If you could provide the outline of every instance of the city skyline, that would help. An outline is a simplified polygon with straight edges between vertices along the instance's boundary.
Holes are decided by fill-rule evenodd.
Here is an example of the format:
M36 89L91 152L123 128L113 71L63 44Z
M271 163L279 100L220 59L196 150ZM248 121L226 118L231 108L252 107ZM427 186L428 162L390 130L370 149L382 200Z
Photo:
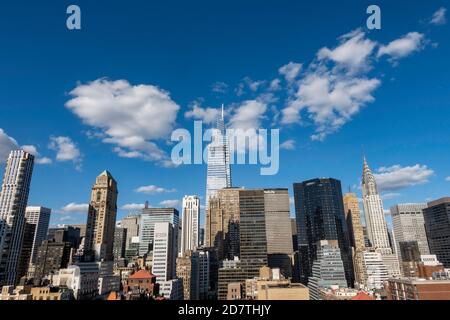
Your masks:
M162 21L158 14L172 21L187 23L187 18L160 3L150 9L144 2L135 1L131 7L136 20L125 24L118 6L113 2L108 12L108 20L116 20L117 24L109 25L101 15L102 7L98 4L87 4L82 7L86 19L81 32L73 34L63 30L53 31L34 18L45 17L50 27L60 23L58 16L48 4L29 5L24 9L18 4L7 4L5 10L18 19L8 17L0 22L0 35L6 32L10 51L4 52L0 64L5 73L0 83L6 89L0 96L0 153L3 172L6 151L20 146L36 155L36 162L28 205L52 208L51 225L85 222L92 178L105 169L110 170L119 184L118 221L132 211L139 211L147 199L152 207L176 207L180 212L183 195L199 194L204 205L206 165L168 168L152 153L142 157L143 149L134 149L124 142L127 137L137 134L149 143L156 142L159 151L170 154L166 127L192 129L194 118L212 126L221 104L225 103L225 121L231 126L282 127L280 171L276 176L260 177L257 166L232 166L234 185L248 188L273 187L288 188L292 198L292 182L326 176L341 180L343 192L348 187L360 197L360 166L363 149L379 182L385 210L398 203L419 203L445 196L450 183L446 179L450 174L446 160L449 155L446 123L449 75L444 72L448 67L448 24L432 23L431 16L444 5L439 1L413 5L406 15L402 5L382 1L383 27L378 32L365 29L366 4L328 4L322 8L290 3L288 11L282 4L260 4L259 10L248 4L208 4L203 8L181 4L190 15L200 18L182 33ZM313 111L315 106L336 112L328 103L310 98L302 116L303 125L294 124L287 116L288 101L299 97L290 93L307 84L319 71L313 69L313 63L322 63L324 68L345 68L343 79L366 85L361 98L350 97L356 111L343 104L348 117L333 112L335 118L321 117ZM161 94L165 110L153 132L142 130L150 121L142 127L140 119L123 117L136 124L137 132L95 112L88 114L80 99L90 97L93 89L113 90L114 86L120 87L119 92L130 94L140 85L147 85L149 101L156 94ZM17 27L26 20L36 23L35 40L30 39L30 32ZM89 58L84 52L100 37L105 40L105 48L92 50ZM393 49L395 39L412 46L399 53ZM17 39L25 43L37 44L33 57ZM117 31L119 47L107 34L105 29ZM126 35L134 32L146 41L136 43ZM351 55L340 61L337 53L346 54L348 48L353 48ZM114 112L105 108L104 101L99 101L100 112ZM208 9L212 14L212 21L201 18ZM42 74L46 74L46 85L42 87L38 80ZM226 22L233 18L238 22L232 29ZM272 20L271 28L262 25L266 18ZM142 113L143 120L151 119L153 114ZM201 226L205 222L204 207L201 211ZM130 110L143 111L139 106L129 106ZM175 45L163 39L172 39L181 44ZM242 117L249 110L253 111L249 118ZM202 36L209 40L208 45L201 42ZM328 14L328 10L336 14L333 20ZM207 30L222 35L215 38ZM343 125L333 128L333 120ZM99 61L107 53L107 61ZM43 49L50 45L55 51ZM66 57L60 61L55 55ZM20 65L17 70L10 65Z

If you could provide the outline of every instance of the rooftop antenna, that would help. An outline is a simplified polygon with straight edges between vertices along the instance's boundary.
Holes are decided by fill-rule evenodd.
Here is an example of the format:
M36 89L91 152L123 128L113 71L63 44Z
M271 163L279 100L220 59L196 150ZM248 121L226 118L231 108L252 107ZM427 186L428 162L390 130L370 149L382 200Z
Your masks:
M224 119L224 105L222 102L221 111L222 119Z

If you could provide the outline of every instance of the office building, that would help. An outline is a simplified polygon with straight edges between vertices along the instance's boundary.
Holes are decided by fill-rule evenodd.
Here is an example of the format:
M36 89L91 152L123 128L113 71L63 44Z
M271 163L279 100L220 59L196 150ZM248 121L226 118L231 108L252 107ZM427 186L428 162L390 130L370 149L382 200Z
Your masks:
M18 270L25 225L25 215L34 163L34 156L22 150L12 150L7 160L0 196L0 253L0 286L7 285L15 285L18 280Z
M170 223L167 222L163 223L154 223L153 258L152 274L156 277L157 283L174 279L176 275L176 245L174 245L176 238L176 233L172 224Z
M271 268L279 268L284 277L288 278L292 278L292 262L293 252L289 197L288 189L264 189L264 202L265 222L268 262L268 266Z
M183 294L184 300L199 300L199 279L200 275L199 256L198 252L189 251L185 251L185 253L182 257L178 257L176 265L176 277L183 280Z
M337 240L341 253L341 257L344 264L345 271L348 287L353 286L354 278L352 256L352 252L350 247L349 234L345 218L342 191L340 180L328 178L310 180L294 184L294 196L298 238L300 269L300 282L307 285L309 277L312 275L313 262L317 259L317 245L322 240Z
M70 265L65 269L61 269L52 276L51 280L51 284L56 287L66 287L73 291L74 298L77 300L91 300L98 296L99 274L99 264L95 262L80 262L75 265Z
M131 214L121 220L120 227L121 227L126 230L126 248L127 250L132 242L132 238L135 237L139 237L140 214ZM147 207L148 209L148 203L146 203Z
M240 256L239 221L240 221L239 194L240 188L230 188L219 190L210 198L208 206L206 210L205 241L206 247L213 247L217 249L218 260L228 259L232 259L236 256Z
M217 292L218 300L226 300L228 296L228 285L231 283L243 283L247 278L242 269L240 260L237 257L233 260L224 260L220 262L220 266L218 270L218 282L217 286L218 288Z
M429 280L409 278L399 278L395 279L389 279L386 286L387 298L389 300L450 300L450 279L442 280Z
M181 231L180 256L183 256L186 251L192 251L196 250L199 245L199 234L200 212L200 201L199 197L195 196L185 196L183 199L182 207L183 213L181 227Z
M122 227L117 227L115 228L114 239L113 251L114 261L118 261L125 258L126 243L127 235L127 229L126 229Z
M425 225L430 252L431 254L435 254L440 262L447 268L450 268L450 196L445 198L439 199L428 203L427 208L423 209Z
M345 271L341 256L341 250L339 249L337 240L321 240L317 246L317 254L316 259L313 264L312 275L309 279L308 284L309 292L311 300L320 300L320 290L330 288L336 286L340 288L347 288L347 283Z
M382 289L384 283L389 277L388 269L387 268L383 261L381 253L373 249L362 252L362 260L363 264L364 276L362 283L363 287L368 290L378 289Z
M419 255L427 255L430 253L425 228L425 224L423 214L423 210L428 206L425 204L399 204L391 207L390 211L392 219L393 231L397 256L401 259L401 252L400 243L403 242L416 241L419 249ZM406 262L412 260L401 260L401 262Z
M198 255L199 275L198 284L199 282L198 288L198 292L199 300L207 300L209 296L211 286L210 285L211 279L210 281L212 255L211 251L205 248L201 248L197 250ZM217 283L213 283L214 286Z
M40 245L46 238L49 226L50 219L51 213L51 209L43 207L36 207L28 206L26 209L26 213L25 215L27 223L37 226L35 228L32 247L31 254L30 262L34 264L37 254L37 250Z
M66 268L70 262L71 254L71 246L69 242L58 241L57 239L53 239L49 240L44 240L38 249L34 267L33 281L35 285L39 286L44 278L51 276L56 273L59 269Z
M89 206L86 228L86 237L84 245L84 252L86 259L90 260L94 259L98 261L102 260L111 261L114 259L113 253L114 237L117 209L117 195L118 197L117 183L109 172L105 170L96 179L96 181L92 188L91 199Z
M153 246L154 228L156 223L170 223L173 227L176 234L177 233L179 224L179 213L177 209L171 208L149 208L147 207L143 209L140 220L139 233L139 255L142 256L153 250ZM177 244L178 235L175 234L175 240L174 246L178 245Z

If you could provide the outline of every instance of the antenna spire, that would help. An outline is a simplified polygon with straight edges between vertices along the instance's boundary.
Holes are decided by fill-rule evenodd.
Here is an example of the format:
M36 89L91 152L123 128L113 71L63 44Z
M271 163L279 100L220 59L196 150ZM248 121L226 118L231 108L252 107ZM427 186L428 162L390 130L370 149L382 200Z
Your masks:
M223 120L224 118L224 104L222 103L221 110L221 114Z

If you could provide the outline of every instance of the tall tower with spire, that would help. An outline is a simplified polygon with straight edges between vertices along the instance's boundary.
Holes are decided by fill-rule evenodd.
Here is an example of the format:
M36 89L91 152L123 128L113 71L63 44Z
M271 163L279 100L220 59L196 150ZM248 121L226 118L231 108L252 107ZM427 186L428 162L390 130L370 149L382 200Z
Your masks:
M373 247L384 250L385 249L392 251L390 247L387 226L385 218L382 200L379 194L375 178L371 170L365 157L364 158L362 181L362 189L364 210L367 229L369 239Z
M362 181L362 190L364 211L367 230L369 239L373 248L382 255L383 262L387 268L390 276L396 276L400 275L400 269L399 262L390 245L386 220L385 219L383 205L381 197L379 193L375 178L371 170L365 157L364 158Z
M217 120L216 129L213 133L212 140L207 149L208 153L206 196L206 207L208 207L209 199L211 196L215 195L217 191L224 188L228 188L232 186L231 178L230 153L228 139L226 135L226 130L224 118L224 107L222 104L221 113Z

